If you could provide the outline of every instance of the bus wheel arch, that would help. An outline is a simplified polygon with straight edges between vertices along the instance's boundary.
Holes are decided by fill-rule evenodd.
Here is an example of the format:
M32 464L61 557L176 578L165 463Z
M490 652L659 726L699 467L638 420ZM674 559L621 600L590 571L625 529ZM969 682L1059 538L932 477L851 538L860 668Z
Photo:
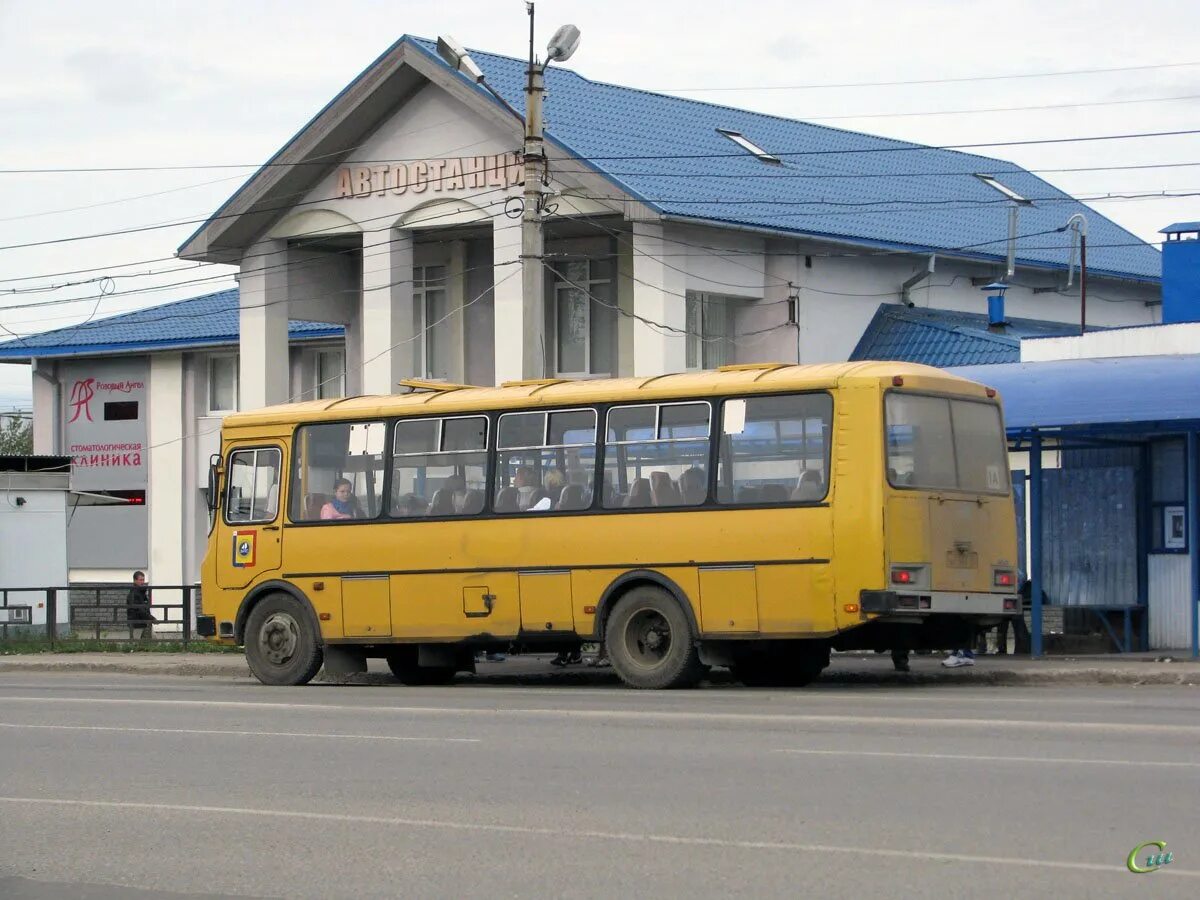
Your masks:
M654 587L667 591L680 606L690 625L693 641L699 636L699 626L692 605L683 589L671 578L653 570L632 570L624 573L609 584L597 605L593 632L596 639L603 640L608 620L613 610L622 597L634 589L647 586Z
M318 618L311 602L304 592L288 582L277 580L271 580L255 587L243 600L236 615L234 632L237 645L244 645L247 622L254 607L266 597L275 593L288 594L299 603L316 635L319 643L323 644Z
M655 580L630 581L614 598L611 613L606 616L604 630L608 658L615 672L627 686L642 689L662 689L694 687L707 669L700 661L696 630L685 600Z

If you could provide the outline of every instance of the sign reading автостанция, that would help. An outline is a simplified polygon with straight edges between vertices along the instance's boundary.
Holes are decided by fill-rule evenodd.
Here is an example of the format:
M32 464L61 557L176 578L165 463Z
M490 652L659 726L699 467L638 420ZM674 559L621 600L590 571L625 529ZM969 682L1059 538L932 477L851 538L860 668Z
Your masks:
M426 191L441 192L473 188L503 188L523 184L523 167L519 154L512 152L498 155L424 160L420 161L343 167L337 172L336 199L404 194L408 192L419 194Z

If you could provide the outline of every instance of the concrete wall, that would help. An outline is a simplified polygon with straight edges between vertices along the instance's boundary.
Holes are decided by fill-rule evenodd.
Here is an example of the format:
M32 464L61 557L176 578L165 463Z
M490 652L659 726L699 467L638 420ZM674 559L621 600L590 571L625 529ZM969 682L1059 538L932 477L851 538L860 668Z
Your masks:
M1200 323L1183 323L1146 328L1127 328L1108 331L1089 332L1082 335L1053 338L1026 339L1021 342L1021 362L1079 359L1186 354L1200 353Z

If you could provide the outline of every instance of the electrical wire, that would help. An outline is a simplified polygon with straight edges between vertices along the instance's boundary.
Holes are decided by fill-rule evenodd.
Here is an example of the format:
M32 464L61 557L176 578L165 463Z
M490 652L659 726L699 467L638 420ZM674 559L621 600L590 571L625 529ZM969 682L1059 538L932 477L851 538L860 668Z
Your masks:
M645 90L657 93L810 90L943 84L1084 75L1169 69L1200 66L1200 61L1068 70L980 75L941 78L835 83L819 83L787 85L729 86L700 86L673 88L650 88Z
M1181 129L1177 130L1017 140L1005 140L939 145L925 145L913 144L890 138L875 138L880 141L903 146L816 150L772 151L772 155L779 157L798 157L871 153L922 152L984 148L1076 143L1181 136L1200 134L1200 129ZM329 162L298 161L287 163L240 164L212 164L157 166L23 168L0 169L0 174L52 174L248 168L263 169L278 167L329 166ZM746 151L724 153L587 155L586 161L706 159L746 158ZM338 165L356 165L363 166L426 161L429 157L417 159L340 160Z

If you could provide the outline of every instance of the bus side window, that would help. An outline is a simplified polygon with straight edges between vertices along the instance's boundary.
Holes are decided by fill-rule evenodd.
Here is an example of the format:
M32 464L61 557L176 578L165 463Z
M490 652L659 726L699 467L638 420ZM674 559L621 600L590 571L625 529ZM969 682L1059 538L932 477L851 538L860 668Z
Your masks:
M381 420L304 426L297 430L295 442L295 463L291 495L290 516L294 522L376 519L382 511L386 425Z
M486 494L488 419L483 415L439 419L401 420L396 424L393 445L393 471L389 515L398 518L472 516L483 513Z
M504 414L499 418L494 508L496 512L580 511L590 507L594 493L597 417L595 409L583 409Z
M705 502L707 495L711 408L707 402L628 405L610 408L606 430L605 481L615 489L603 499L605 508L639 508L696 506Z
M728 399L722 405L722 437L718 458L718 503L737 505L760 505L793 502L816 502L824 499L828 491L832 400L826 392L777 396Z

